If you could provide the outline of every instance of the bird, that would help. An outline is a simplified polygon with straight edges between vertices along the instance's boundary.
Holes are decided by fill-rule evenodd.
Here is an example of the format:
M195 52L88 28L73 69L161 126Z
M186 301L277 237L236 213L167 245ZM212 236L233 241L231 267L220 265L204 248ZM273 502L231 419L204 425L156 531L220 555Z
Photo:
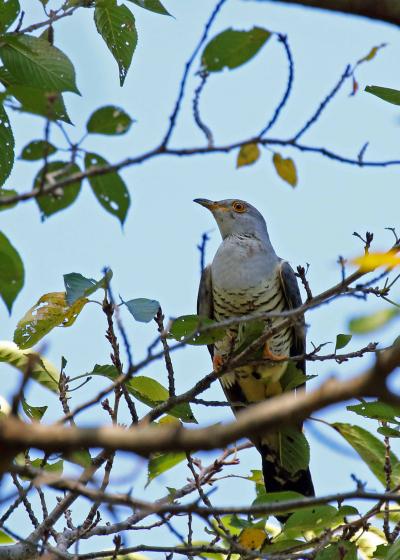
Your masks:
M210 210L217 224L223 239L212 261L202 272L197 301L197 315L218 321L255 313L278 312L298 308L302 303L296 275L288 262L277 256L270 240L265 219L256 208L244 200L228 199L217 201L199 198L193 201ZM305 385L305 360L296 361L296 369L290 369L288 357L305 355L306 332L303 316L295 322L278 331L268 339L262 351L261 362L253 360L255 365L245 365L221 375L220 382L233 411L236 416L247 406L281 394L289 386L291 391L303 389ZM261 455L265 492L294 491L306 496L314 496L315 492L307 458L297 456L299 449L307 455L307 442L302 432L302 425L298 424L292 428L283 428L276 433L265 433L250 438ZM246 336L253 331L248 324L238 324L228 328L221 339L208 346L212 358L215 372L220 370L227 359L246 346ZM274 325L274 318L254 321L256 337L265 329ZM287 519L286 515L276 516L282 523Z

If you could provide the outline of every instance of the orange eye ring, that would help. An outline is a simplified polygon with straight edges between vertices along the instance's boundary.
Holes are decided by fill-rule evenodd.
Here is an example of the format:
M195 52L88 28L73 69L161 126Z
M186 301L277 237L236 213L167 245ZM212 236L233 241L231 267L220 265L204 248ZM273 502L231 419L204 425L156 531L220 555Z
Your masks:
M238 213L242 213L246 211L246 208L245 204L239 201L235 201L232 203L232 207L234 211Z

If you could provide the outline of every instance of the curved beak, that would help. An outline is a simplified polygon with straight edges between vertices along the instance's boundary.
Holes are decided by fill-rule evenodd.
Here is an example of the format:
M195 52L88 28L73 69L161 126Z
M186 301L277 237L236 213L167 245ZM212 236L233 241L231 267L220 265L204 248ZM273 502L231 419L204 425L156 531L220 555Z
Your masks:
M194 202L210 210L216 209L215 208L217 204L214 202L210 200L201 198L198 198L193 200L193 202Z

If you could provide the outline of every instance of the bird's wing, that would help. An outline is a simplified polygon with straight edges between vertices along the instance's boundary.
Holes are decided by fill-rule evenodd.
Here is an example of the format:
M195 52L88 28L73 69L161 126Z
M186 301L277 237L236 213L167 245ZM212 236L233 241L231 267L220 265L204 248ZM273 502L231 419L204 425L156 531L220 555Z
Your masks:
M211 265L207 265L202 272L198 293L197 302L197 313L198 315L212 319L214 318L213 301L212 288ZM214 349L213 345L208 345L208 350L213 358Z
M288 309L294 309L299 307L302 305L302 301L296 276L291 266L285 260L280 263L279 271L282 288L287 304ZM302 355L305 353L306 345L306 337L305 322L304 317L297 317L293 330L294 330L294 335L290 353L291 356ZM306 364L304 359L296 363L296 365L304 374L306 370Z

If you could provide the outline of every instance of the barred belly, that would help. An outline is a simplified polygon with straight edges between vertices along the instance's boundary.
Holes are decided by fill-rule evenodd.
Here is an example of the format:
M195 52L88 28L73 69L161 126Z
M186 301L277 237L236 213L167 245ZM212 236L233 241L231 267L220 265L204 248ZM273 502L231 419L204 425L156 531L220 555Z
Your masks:
M286 300L281 285L278 273L276 276L249 288L237 290L225 290L218 286L213 286L214 317L218 321L246 314L287 310ZM287 362L270 363L260 366L243 366L221 377L221 382L224 388L228 389L238 383L248 403L261 401L267 398L282 392L279 381L287 367ZM292 341L292 328L288 327L276 333L269 339L268 344L269 350L276 355L289 355ZM222 340L215 343L215 354L225 358L231 353L238 333L238 327L235 326L228 330L226 335ZM277 319L267 319L266 326L272 326L276 323Z

